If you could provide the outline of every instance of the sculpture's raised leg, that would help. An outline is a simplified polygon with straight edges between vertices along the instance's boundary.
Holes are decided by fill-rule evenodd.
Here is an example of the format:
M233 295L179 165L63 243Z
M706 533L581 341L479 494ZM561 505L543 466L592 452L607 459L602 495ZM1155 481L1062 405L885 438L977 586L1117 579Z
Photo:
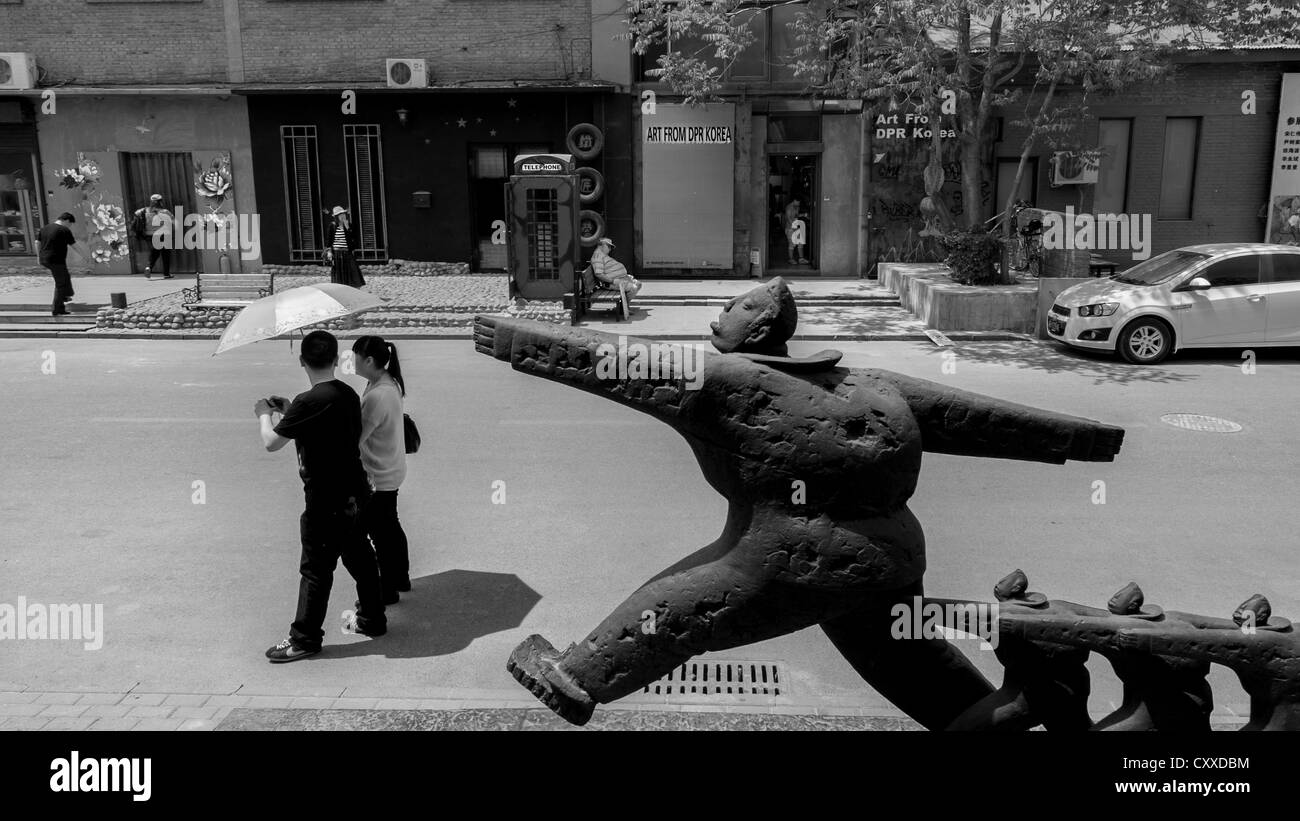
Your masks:
M507 668L542 701L572 723L584 724L597 703L608 703L638 691L699 654L751 644L819 624L854 667L875 688L926 727L943 729L961 711L993 690L964 656L942 640L900 640L890 637L891 609L899 601L910 605L921 592L920 582L890 592L855 588L833 589L783 580L767 560L767 541L745 537L752 512L741 506L731 506L725 533L716 541L663 572L634 592L585 638L560 654L538 635L518 646Z

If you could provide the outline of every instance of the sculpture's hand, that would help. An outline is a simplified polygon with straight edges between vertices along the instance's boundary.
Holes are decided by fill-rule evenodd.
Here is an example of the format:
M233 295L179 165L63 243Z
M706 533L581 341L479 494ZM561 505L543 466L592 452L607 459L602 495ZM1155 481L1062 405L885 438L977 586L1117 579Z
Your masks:
M1121 448L1125 433L1122 428L1094 422L1090 427L1076 430L1071 438L1068 458L1077 461L1106 462L1112 461Z
M503 327L498 335L497 317L486 315L476 315L473 332L476 352L486 354L505 361L509 361L509 346L510 331L509 327ZM499 337L504 344L499 350L496 342Z

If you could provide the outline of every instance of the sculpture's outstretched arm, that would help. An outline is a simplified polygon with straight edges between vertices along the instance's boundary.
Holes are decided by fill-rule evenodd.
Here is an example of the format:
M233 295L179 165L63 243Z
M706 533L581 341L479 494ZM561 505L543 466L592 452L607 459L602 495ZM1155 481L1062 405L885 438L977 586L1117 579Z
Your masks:
M476 351L509 363L515 370L568 384L642 411L666 422L676 418L692 381L703 379L706 371L703 358L719 356L700 351L687 344L672 344L592 330L506 317L480 315L475 317L474 338ZM644 369L631 367L630 360L636 356L648 357Z
M1067 460L1088 461L1112 461L1120 449L1124 435L1124 429L1098 422L1009 402L925 380L886 371L871 371L874 375L891 383L903 394L922 430L922 443L925 451L958 455L1026 460L1062 464Z
M1190 627L1182 624L1180 629L1161 629L1155 624L1134 626L1121 631L1120 638L1127 647L1156 654L1193 658L1225 665L1231 667L1240 663L1266 659L1296 663L1300 646L1292 634L1257 630L1252 634L1235 625L1219 627Z
M1008 608L1000 611L996 620L1000 634L1037 642L1045 642L1088 648L1098 652L1122 649L1128 644L1117 635L1132 621L1097 610L1095 614L1085 613L1067 613L1057 614L1047 613L1017 612Z

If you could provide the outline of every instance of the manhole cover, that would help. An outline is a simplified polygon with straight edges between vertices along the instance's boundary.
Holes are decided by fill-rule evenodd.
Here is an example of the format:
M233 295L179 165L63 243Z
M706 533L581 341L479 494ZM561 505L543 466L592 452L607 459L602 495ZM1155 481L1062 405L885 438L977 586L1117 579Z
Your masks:
M1229 433L1242 431L1243 426L1229 420L1206 415L1177 413L1162 415L1161 421L1179 428L1201 432Z

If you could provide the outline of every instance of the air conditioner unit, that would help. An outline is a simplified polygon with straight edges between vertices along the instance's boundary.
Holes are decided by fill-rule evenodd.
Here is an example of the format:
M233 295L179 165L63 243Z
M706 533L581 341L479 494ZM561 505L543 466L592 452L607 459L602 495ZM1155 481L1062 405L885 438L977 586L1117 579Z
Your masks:
M1087 152L1062 152L1054 152L1051 161L1051 183L1053 187L1072 184L1093 184L1098 181L1099 159L1095 154Z
M6 53L0 52L0 90L20 90L34 88L38 78L35 57L28 53Z
M425 59L416 59L396 58L386 60L386 77L387 85L392 88L423 88L428 86L428 75Z

